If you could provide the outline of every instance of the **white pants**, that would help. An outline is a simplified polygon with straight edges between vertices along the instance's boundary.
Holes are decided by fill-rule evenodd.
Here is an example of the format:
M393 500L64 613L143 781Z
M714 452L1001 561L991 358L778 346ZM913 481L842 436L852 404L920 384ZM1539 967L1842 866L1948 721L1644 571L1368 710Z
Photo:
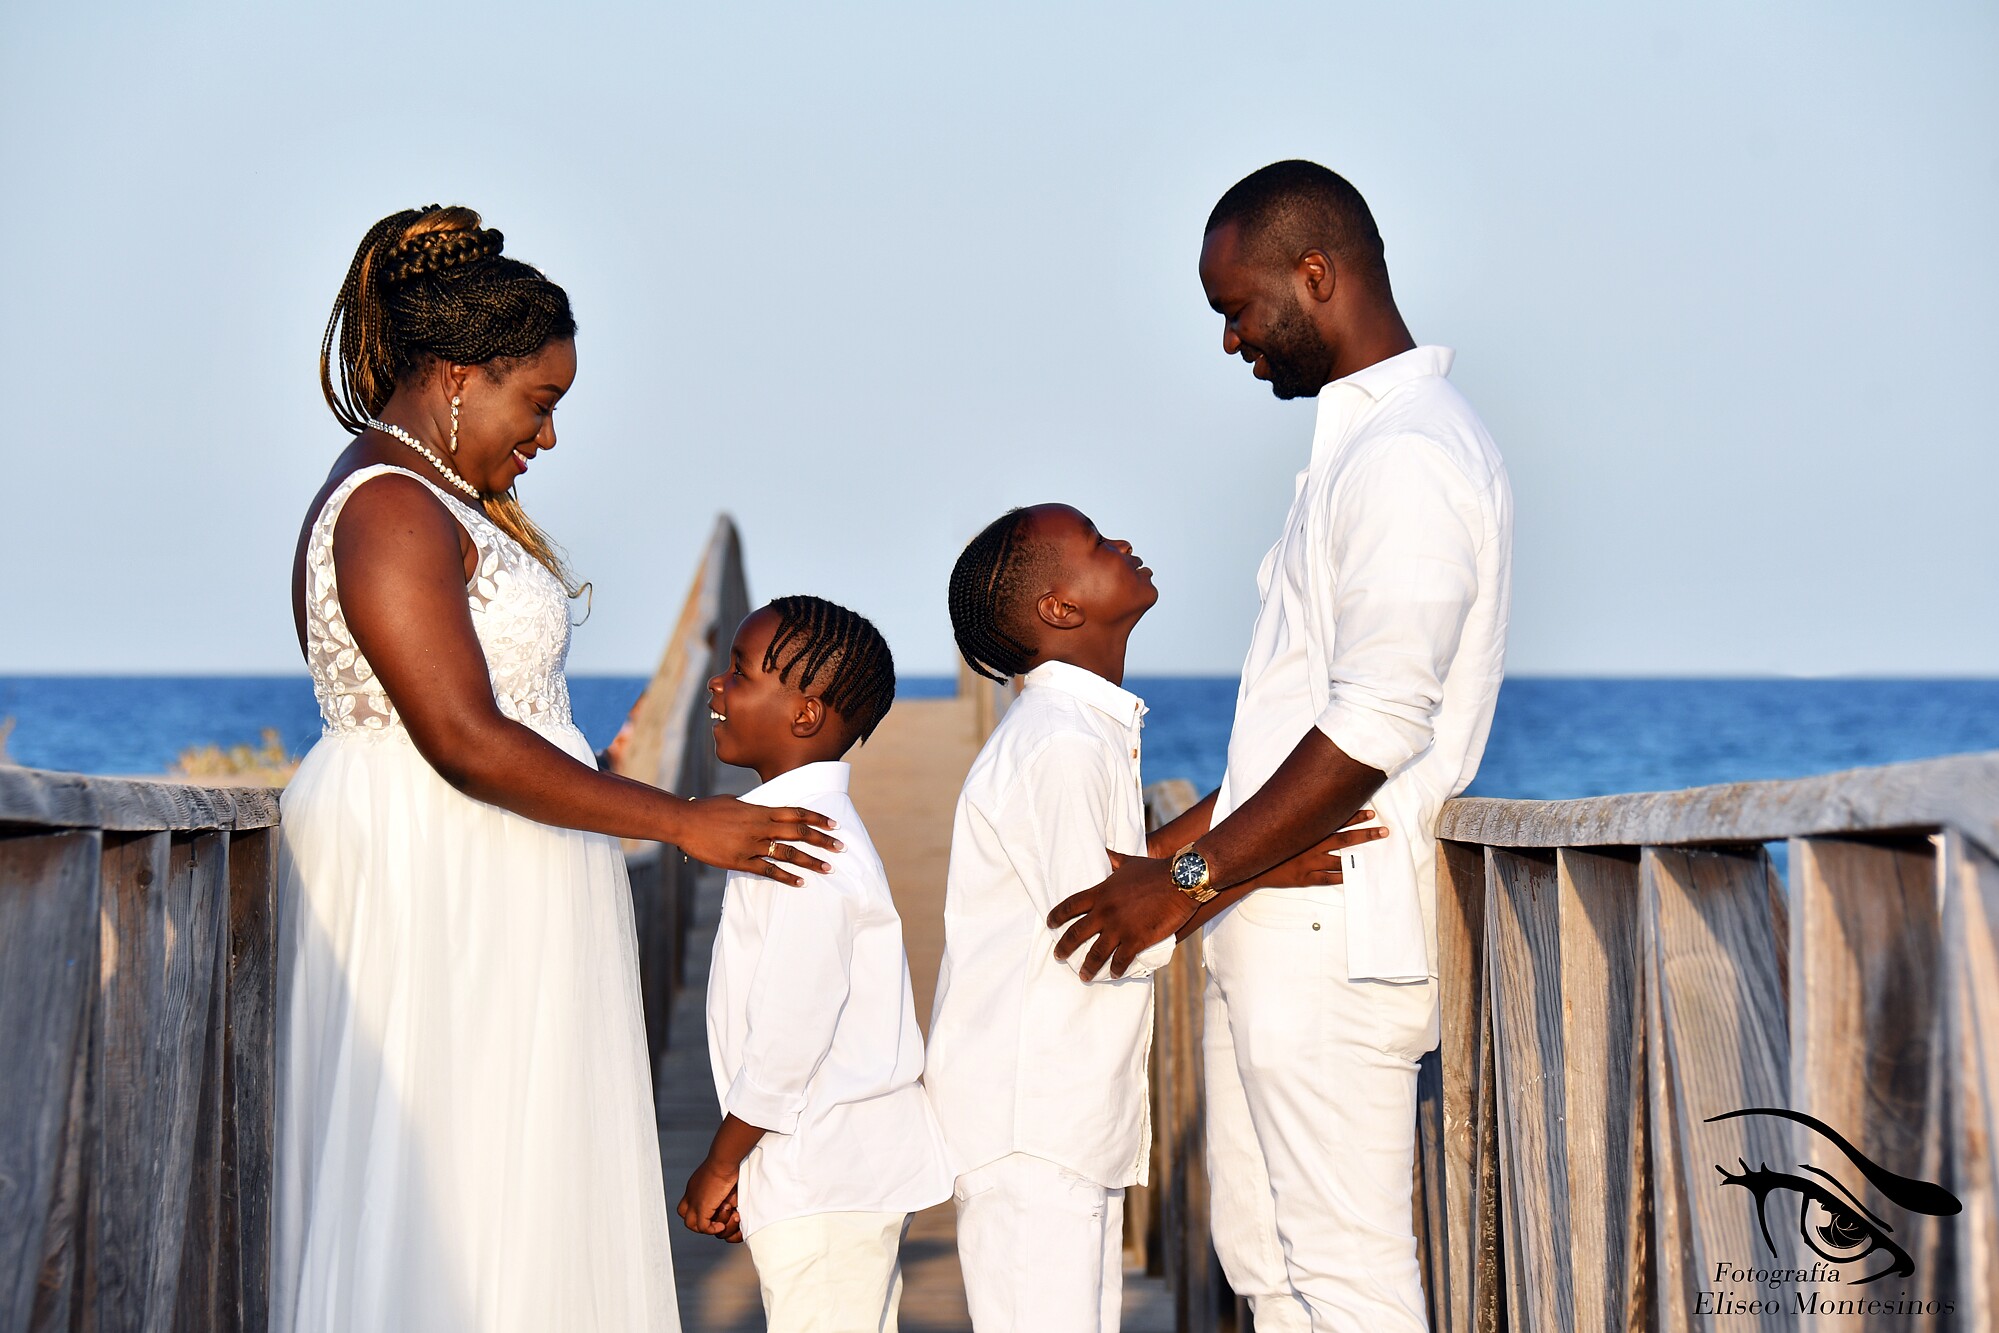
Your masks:
M817 1214L771 1223L745 1238L759 1279L769 1333L895 1333L902 1286L898 1252L910 1218L904 1213L845 1212Z
M1123 1188L1107 1188L1043 1159L1015 1153L960 1176L956 1190L957 1238L966 1294L975 1333L1117 1333L1121 1311Z
M1263 889L1219 917L1203 943L1207 970L1204 1049L1208 1162L1214 1242L1231 1286L1253 1304L1257 1333L1404 1333L1427 1328L1412 1216L1417 1061L1438 1041L1436 981L1401 983L1346 980L1345 909L1322 891L1308 898Z

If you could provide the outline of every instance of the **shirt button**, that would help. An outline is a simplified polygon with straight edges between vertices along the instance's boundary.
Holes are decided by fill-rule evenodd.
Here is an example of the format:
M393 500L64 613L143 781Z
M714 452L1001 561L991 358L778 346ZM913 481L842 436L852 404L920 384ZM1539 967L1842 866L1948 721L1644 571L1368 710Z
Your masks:
M1312 928L1315 932L1321 930L1321 923L1315 921L1312 924Z

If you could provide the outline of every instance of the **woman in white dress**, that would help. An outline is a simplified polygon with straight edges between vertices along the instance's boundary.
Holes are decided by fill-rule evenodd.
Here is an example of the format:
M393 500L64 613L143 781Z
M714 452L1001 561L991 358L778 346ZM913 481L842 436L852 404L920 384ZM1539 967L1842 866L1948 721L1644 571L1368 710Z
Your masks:
M308 510L294 571L295 616L326 727L283 796L275 1206L271 1326L282 1333L679 1329L628 886L616 837L659 839L709 863L798 883L794 869L824 869L794 843L837 847L822 815L714 799L693 802L598 770L571 717L564 671L574 587L547 538L519 510L513 482L556 439L552 413L576 374L575 326L566 294L537 270L502 255L502 237L468 209L429 207L383 218L364 238L337 301L322 350L322 383L333 412L354 436Z

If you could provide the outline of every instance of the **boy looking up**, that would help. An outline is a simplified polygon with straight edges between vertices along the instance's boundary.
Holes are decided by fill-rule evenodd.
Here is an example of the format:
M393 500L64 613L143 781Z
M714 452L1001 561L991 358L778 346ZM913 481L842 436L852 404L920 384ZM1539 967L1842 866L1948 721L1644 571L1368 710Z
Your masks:
M805 797L836 822L845 848L826 856L831 872L801 890L741 873L730 875L708 981L707 1024L714 1080L725 1115L707 1157L691 1176L678 1212L690 1229L748 1244L758 1275L770 1331L894 1329L900 1296L899 1247L910 1213L949 1197L953 1178L944 1138L919 1082L923 1061L900 925L878 855L847 795L849 766L840 759L888 713L896 689L892 656L875 626L853 612L817 598L788 596L752 613L734 635L728 672L708 682L715 744L720 760L755 770L763 781L744 801L786 807Z
M1142 699L1122 687L1129 634L1157 599L1152 576L1127 543L1104 538L1088 518L1065 504L1013 510L972 539L953 570L948 601L958 647L972 669L995 680L1022 676L1022 689L974 762L957 806L947 887L946 938L925 1081L962 1172L957 1182L958 1240L968 1302L976 1333L1114 1333L1120 1323L1123 1189L1146 1180L1150 1143L1146 1069L1152 1029L1152 971L1171 955L1171 938L1147 951L1123 979L1084 983L1074 969L1088 951L1076 950L1069 966L1055 958L1046 912L1075 885L1104 878L1120 855L1145 855L1146 837L1140 774ZM1313 883L1338 882L1326 844L1314 850ZM1271 878L1307 873L1304 856ZM1379 835L1370 829L1337 845Z

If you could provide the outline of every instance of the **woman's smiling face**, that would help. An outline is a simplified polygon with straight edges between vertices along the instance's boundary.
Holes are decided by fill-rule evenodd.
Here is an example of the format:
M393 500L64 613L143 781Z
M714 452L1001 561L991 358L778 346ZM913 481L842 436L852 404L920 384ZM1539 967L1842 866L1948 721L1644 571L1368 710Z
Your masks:
M450 463L482 492L501 493L510 490L538 453L557 444L553 417L558 403L569 390L577 374L577 354L573 338L552 341L531 356L481 366L448 368L446 387L460 396L458 448Z

